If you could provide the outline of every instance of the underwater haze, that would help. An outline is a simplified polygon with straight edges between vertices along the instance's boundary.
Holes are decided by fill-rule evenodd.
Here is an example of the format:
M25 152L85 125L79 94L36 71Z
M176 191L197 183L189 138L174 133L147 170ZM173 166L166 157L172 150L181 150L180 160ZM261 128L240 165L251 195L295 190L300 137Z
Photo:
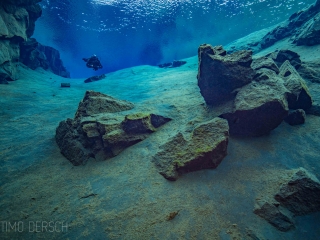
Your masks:
M293 13L313 3L313 0L302 1L298 0L238 0L234 1L226 0L199 0L195 1L185 0L61 0L53 1L45 0L40 3L43 9L43 15L37 22L34 36L40 43L57 48L60 52L65 66L71 73L71 77L76 78L87 77L93 75L92 69L87 69L81 58L95 54L100 58L104 68L94 74L100 74L138 65L155 65L196 55L198 46L203 43L209 43L213 45L223 45L257 30L274 25L286 19Z

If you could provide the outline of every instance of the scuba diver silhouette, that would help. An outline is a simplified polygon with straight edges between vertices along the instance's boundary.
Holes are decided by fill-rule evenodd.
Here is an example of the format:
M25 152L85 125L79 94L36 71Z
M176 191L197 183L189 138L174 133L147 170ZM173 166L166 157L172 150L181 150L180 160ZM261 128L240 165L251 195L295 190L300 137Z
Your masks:
M93 70L97 71L98 69L103 68L103 67L100 62L99 58L94 54L95 55L93 55L89 58L84 58L82 59L86 62L86 66L89 68L93 68Z

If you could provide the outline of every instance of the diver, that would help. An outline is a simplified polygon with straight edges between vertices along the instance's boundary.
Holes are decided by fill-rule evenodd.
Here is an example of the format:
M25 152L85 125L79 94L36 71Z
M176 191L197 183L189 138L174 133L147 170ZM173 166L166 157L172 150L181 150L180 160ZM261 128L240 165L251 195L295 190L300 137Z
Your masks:
M93 68L96 72L99 69L103 68L103 67L100 62L99 58L94 54L95 55L93 55L89 58L84 58L82 59L86 62L86 66L89 68Z

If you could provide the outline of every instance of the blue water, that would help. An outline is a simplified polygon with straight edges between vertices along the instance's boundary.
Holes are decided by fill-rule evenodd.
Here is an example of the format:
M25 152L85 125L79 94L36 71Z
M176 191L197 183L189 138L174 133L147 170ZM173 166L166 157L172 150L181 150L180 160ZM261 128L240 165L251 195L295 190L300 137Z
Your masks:
M198 46L203 43L209 43L213 45L226 44L238 38L260 29L274 25L288 18L291 14L312 4L314 0L303 1L299 0L209 0L95 0L58 0L54 1L44 0L40 3L43 9L43 15L36 23L36 30L34 36L40 43L57 48L60 52L66 68L70 71L73 78L86 77L109 72L128 67L147 64L154 65L196 55ZM98 55L104 68L96 72L86 68L82 58L91 56L93 54Z

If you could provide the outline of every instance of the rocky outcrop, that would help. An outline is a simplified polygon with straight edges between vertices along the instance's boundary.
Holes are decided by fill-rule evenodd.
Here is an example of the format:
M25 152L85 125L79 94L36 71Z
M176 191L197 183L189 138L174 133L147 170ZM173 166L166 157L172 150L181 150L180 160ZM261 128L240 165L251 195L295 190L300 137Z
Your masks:
M295 41L297 45L305 45L310 46L315 45L320 43L320 13L318 13L318 14L304 24L302 30L301 28L301 32L297 34L297 36L294 41Z
M203 169L216 168L227 154L228 138L228 125L225 119L215 118L208 122L202 123L195 127L190 136L185 136L180 132L160 147L160 151L155 155L153 160L161 175L162 175L167 179L172 181L177 180L179 174Z
M66 69L63 64L62 60L60 59L60 55L59 51L51 47L43 45L37 42L37 40L33 38L30 38L26 41L20 43L20 61L33 70L39 67L41 67L46 70L50 70L57 75L67 78L70 78L70 73Z
M299 216L309 214L320 211L320 182L316 177L303 168L298 168L300 169L293 170L290 176L285 183L281 185L279 192L274 195L274 199L270 200L259 199L257 202L253 212L266 220L280 231L288 231L294 228L293 216Z
M299 74L296 69L300 67L301 63L299 55L291 51L286 50L282 50L264 57L256 58L252 61L251 52L245 51L236 52L228 56L221 46L213 47L209 45L201 45L199 48L199 60L198 83L202 95L208 105L218 105L227 101L233 102L233 110L227 110L219 116L227 120L230 128L230 135L237 136L259 136L267 134L281 124L282 121L287 117L289 109L301 109L306 110L312 106L312 99L306 84ZM297 67L292 66L289 60Z
M29 38L34 34L36 20L41 16L42 10L39 4L36 4L42 0L29 0L25 1L15 0L3 0L0 4L0 83L6 83L18 79L19 77L17 69L20 61L32 69L41 67L63 77L70 77L69 73L65 68L60 58L59 52L53 48L39 44L35 39Z
M37 4L40 0L21 1L9 0L5 0L0 2L0 83L8 83L8 81L12 81L18 79L18 72L17 68L19 63L20 49L19 44L24 41L33 34L35 21L41 16L41 7Z
M252 62L252 51L241 51L228 55L226 53L221 46L213 47L207 44L204 44L200 46L198 51L199 65L197 78L200 91L207 104L213 105L217 105L227 100L231 99L235 95L234 90L243 86L251 82L255 73L250 66Z
M320 1L317 1L313 4L307 8L297 12L290 16L290 18L274 27L267 28L251 34L243 38L230 43L227 48L229 53L241 50L251 50L255 52L255 53L260 51L271 46L277 42L283 39L288 38L293 44L300 45L305 45L309 46L319 44L320 42Z
M114 157L127 148L145 139L159 127L172 119L151 113L132 112L134 105L130 102L119 100L98 92L91 91L87 91L83 99L80 103L74 119L68 119L60 123L56 130L56 141L63 155L74 165L83 165L91 158L102 160Z

